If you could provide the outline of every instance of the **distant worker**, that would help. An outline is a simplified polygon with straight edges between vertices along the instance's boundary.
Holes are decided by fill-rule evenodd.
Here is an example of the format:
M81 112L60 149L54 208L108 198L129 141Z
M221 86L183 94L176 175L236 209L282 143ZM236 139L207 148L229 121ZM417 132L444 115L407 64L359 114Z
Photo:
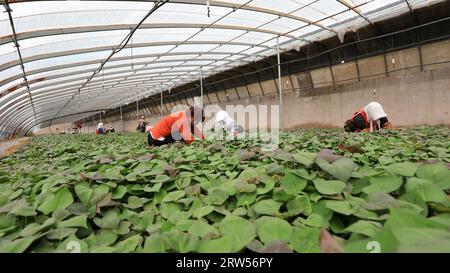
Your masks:
M76 126L77 131L78 133L82 133L82 128L81 123L78 119Z
M240 125L237 125L234 120L230 117L226 111L220 110L216 115L215 121L216 129L223 130L229 135L231 136L235 136L240 133L244 132L244 128ZM222 132L218 132L216 133L220 133Z
M146 125L149 124L145 121L145 117L143 116L141 116L139 120L138 126L137 126L136 130L140 132L145 133L146 129Z
M204 122L205 117L203 109L195 106L191 106L185 110L171 114L165 117L154 126L149 128L148 141L148 146L159 146L177 141L183 141L187 144L193 143L194 139L194 135L204 140L205 138L200 129L196 128L196 124Z
M347 120L344 125L345 132L373 132L373 130L386 129L392 128L392 124L388 120L387 116L382 107L378 102L372 102L368 104L363 108L355 112L351 119Z
M105 134L105 130L104 125L103 123L99 123L97 127L96 133L97 135L101 135Z
M115 131L115 130L111 125L105 132L105 134L114 133Z

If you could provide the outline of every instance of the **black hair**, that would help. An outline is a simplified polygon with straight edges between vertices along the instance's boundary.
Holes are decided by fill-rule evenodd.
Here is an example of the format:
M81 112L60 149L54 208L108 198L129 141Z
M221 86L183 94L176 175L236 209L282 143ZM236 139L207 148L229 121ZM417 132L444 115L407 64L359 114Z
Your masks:
M357 127L355 123L351 120L347 120L344 125L344 128L346 132L355 132L357 129Z
M388 120L387 117L383 117L378 120L380 120L380 124L381 128L383 128L386 122L387 124Z
M205 118L204 110L202 108L195 106L189 106L185 113L187 115L185 116L194 117L195 122L196 121L199 121L204 122Z

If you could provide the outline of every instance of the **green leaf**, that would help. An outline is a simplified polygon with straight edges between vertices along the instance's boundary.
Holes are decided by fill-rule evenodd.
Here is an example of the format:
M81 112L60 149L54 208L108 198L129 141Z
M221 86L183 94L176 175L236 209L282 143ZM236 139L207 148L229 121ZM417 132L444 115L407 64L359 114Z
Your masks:
M35 210L35 208L28 206L17 206L10 211L9 214L18 216L22 216L26 217L33 216L37 215L37 212Z
M394 231L394 235L399 242L398 247L398 251L404 253L450 253L450 232L442 230L427 228L415 228L403 227L405 228L400 228Z
M289 194L294 194L294 195L301 191L306 187L307 183L306 179L301 178L289 171L287 171L284 177L280 182L281 186L286 193Z
M355 233L362 234L369 237L375 236L377 233L381 231L382 227L380 223L372 221L360 220L359 220L345 229L345 231Z
M144 185L143 191L148 192L158 192L161 188L163 184L164 183L157 183L152 186L151 187L147 185L145 187Z
M367 203L363 204L363 208L370 210L384 210L388 209L391 207L399 208L400 204L397 200L387 193L381 192L374 192L368 194Z
M397 209L391 208L389 216L385 224L385 229L395 230L399 228L405 227L418 228L433 228L442 229L446 230L449 227L444 224L432 221L423 216L413 212L407 210L401 209Z
M240 180L235 184L236 192L239 193L249 193L254 192L257 190L257 186L254 184L249 184L248 182Z
M238 207L241 206L249 206L255 202L257 195L254 193L241 193L236 196L237 200L236 206Z
M273 216L279 213L280 208L282 204L282 203L274 201L275 200L269 199L264 200L258 201L255 205L254 203L253 209L257 214L264 215L271 215Z
M313 181L314 185L319 193L329 195L333 195L340 194L343 190L345 186L345 183L337 180L330 180L316 179Z
M320 238L319 240L320 233L320 229L316 228L303 227L299 228L293 228L292 237L291 235L290 244L296 252L301 253L320 253L320 244L319 246Z
M111 196L112 199L121 199L125 195L127 191L127 187L122 185L118 185L113 192Z
M315 213L311 213L307 218L307 219L303 221L303 224L312 227L316 227L320 228L324 227L328 227L328 222L322 215ZM304 218L299 218L302 219Z
M94 190L91 189L88 183L84 182L81 182L75 186L75 192L82 203L88 203L90 200L93 194Z
M120 169L119 169L116 167L112 168L110 168L105 170L103 174L103 178L110 180L123 180L124 178L120 173Z
M256 235L255 230L255 226L249 221L241 217L236 216L232 215L227 215L219 224L219 231L225 236L227 235L232 236L232 252L238 252L254 239Z
M115 245L114 246L115 249L114 250L115 253L124 253L133 252L136 250L137 246L141 244L143 240L143 238L139 235L135 235L130 237L129 238L119 242Z
M101 202L108 194L109 190L109 186L103 184L94 189L94 191L90 201L91 204L97 204Z
M44 223L40 224L36 223L32 223L28 225L23 229L21 230L20 235L23 237L30 237L35 235L41 231L48 228L54 224L55 223L55 219L53 218L48 218Z
M188 233L198 237L202 238L206 236L211 236L215 237L219 236L219 231L214 226L210 225L204 221L198 220L200 221L195 221L189 228Z
M269 192L273 189L275 185L275 181L272 179L270 179L264 182L264 188L258 187L257 192L256 190L257 195L261 195L265 194Z
M120 221L119 216L119 214L117 210L113 209L106 212L102 218L97 218L99 217L94 218L94 223L98 226L102 228L106 228L113 229L118 227Z
M52 229L46 233L46 238L50 240L61 240L75 234L77 232L77 228L55 228L57 229ZM51 250L53 247L52 245L52 247Z
M349 201L339 201L327 200L326 202L325 200L326 207L335 212L345 215L350 215L357 211L356 210L353 206L352 207Z
M428 180L436 184L440 189L445 190L450 189L450 171L446 166L446 165L442 163L437 163L439 164L432 164L424 165L419 168L418 169L416 173L417 177L427 180Z
M163 233L164 239L169 248L179 253L186 253L195 251L198 241L197 239L185 233L175 229L172 229L171 231Z
M288 242L290 241L293 230L292 226L286 221L275 217L263 216L255 221L258 236L262 242L267 243L274 241L282 240L283 241Z
M130 196L129 195L128 202L125 206L130 209L136 209L141 207L145 204L144 203L139 197L135 196Z
M127 181L134 182L138 181L137 173L131 173L127 175L126 174L125 178Z
M144 242L143 252L148 253L164 253L169 248L166 243L163 236L159 233L155 233L145 238L145 244Z
M225 191L218 189L213 189L209 191L207 196L205 197L204 201L206 204L217 205L221 205L227 200L229 196Z
M81 216L76 216L64 221L59 222L55 225L59 228L74 227L80 227L87 228L87 216L85 215L79 215Z
M160 174L155 177L156 178L150 181L153 183L164 183L172 180L172 178L171 177L164 174Z
M234 238L231 234L227 234L218 239L210 240L203 240L199 242L197 250L200 253L229 253L234 252L233 249L235 243L233 242Z
M401 162L399 163L395 163L388 166L384 167L390 174L395 175L405 176L409 177L414 175L416 172L419 166L415 163L407 162Z
M107 229L102 229L96 236L96 244L100 245L109 246L113 244L114 244L118 237L118 235L113 232L112 231Z
M447 199L447 195L435 184L427 180L421 179L419 179L414 177L409 179L408 180L405 187L406 191L406 192L415 191L422 197L425 202L434 202L438 203L443 202Z
M214 209L214 207L210 205L208 206L204 206L200 207L195 210L194 209L193 216L198 219L199 219L207 215L213 211Z
M295 161L307 166L309 166L313 164L315 160L316 156L316 153L302 152L296 152L298 153L291 155L294 157Z
M321 158L317 158L316 162L319 166L322 169L330 174L337 179L341 181L347 182L349 180L353 173L353 171L356 167L356 165L351 159L347 158L340 158L335 161L331 164L329 163L325 160Z
M179 191L174 191L167 194L162 200L162 202L174 202L185 196L185 192L182 190L177 190Z
M39 211L46 215L61 209L64 209L74 202L72 195L68 189L66 188L62 188L55 193L57 194L53 194L47 197L44 201L38 208Z
M291 200L286 204L287 212L288 216L295 216L299 214L309 215L312 211L312 206L310 201L308 197L304 195L300 195L302 196L297 196L295 199Z
M29 248L29 246L39 237L37 236L31 236L33 237L22 238L6 243L2 244L0 247L0 253L22 253Z
M369 186L363 188L362 191L367 194L373 193L376 192L382 192L389 193L397 190L402 185L403 181L401 177L395 176L375 176L369 178L370 184Z

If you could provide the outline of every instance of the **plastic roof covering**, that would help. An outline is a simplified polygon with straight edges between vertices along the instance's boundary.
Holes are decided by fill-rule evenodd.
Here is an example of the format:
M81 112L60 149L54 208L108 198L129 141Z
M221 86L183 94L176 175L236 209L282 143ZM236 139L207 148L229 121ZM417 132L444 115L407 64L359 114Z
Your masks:
M282 50L297 48L307 43L324 39L396 15L440 1L432 0L263 0L171 0L150 15L135 33L130 43L107 62L102 71L77 93L80 88L111 52L158 1L9 1L13 19L36 114L36 121L23 76L17 51L14 46L11 25L6 12L0 13L0 132L11 132L19 128L21 133L48 125L48 120L75 113L110 108L152 95L176 86L199 79L201 68L204 77L275 54L278 37ZM70 117L56 121L63 122L74 119ZM207 1L210 5L210 17L207 12Z

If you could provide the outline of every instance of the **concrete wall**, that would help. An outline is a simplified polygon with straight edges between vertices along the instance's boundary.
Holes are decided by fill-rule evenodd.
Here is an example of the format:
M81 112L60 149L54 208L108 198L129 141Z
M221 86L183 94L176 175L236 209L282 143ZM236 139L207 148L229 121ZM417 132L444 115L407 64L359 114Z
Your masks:
M441 124L450 125L449 107L450 103L450 40L407 49L373 57L346 62L330 67L325 67L306 72L288 75L282 78L283 92L283 116L285 128L308 127L342 127L344 122L348 118L358 109L372 101L380 101L394 126L404 127L424 124L437 125ZM279 101L277 85L274 79L262 82L250 84L246 87L233 88L216 92L204 97L205 104L219 104L224 110L227 105L278 105ZM137 124L137 113L133 111L123 122L123 129L118 116L112 120L103 120L106 126L113 125L117 130L134 131ZM155 124L160 117L146 117L151 124ZM251 123L252 117L246 117L247 124ZM94 128L88 126L87 131L92 132ZM159 112L159 106L152 111ZM248 128L256 128L253 124ZM168 109L172 107L167 103ZM239 100L236 91L239 92Z

